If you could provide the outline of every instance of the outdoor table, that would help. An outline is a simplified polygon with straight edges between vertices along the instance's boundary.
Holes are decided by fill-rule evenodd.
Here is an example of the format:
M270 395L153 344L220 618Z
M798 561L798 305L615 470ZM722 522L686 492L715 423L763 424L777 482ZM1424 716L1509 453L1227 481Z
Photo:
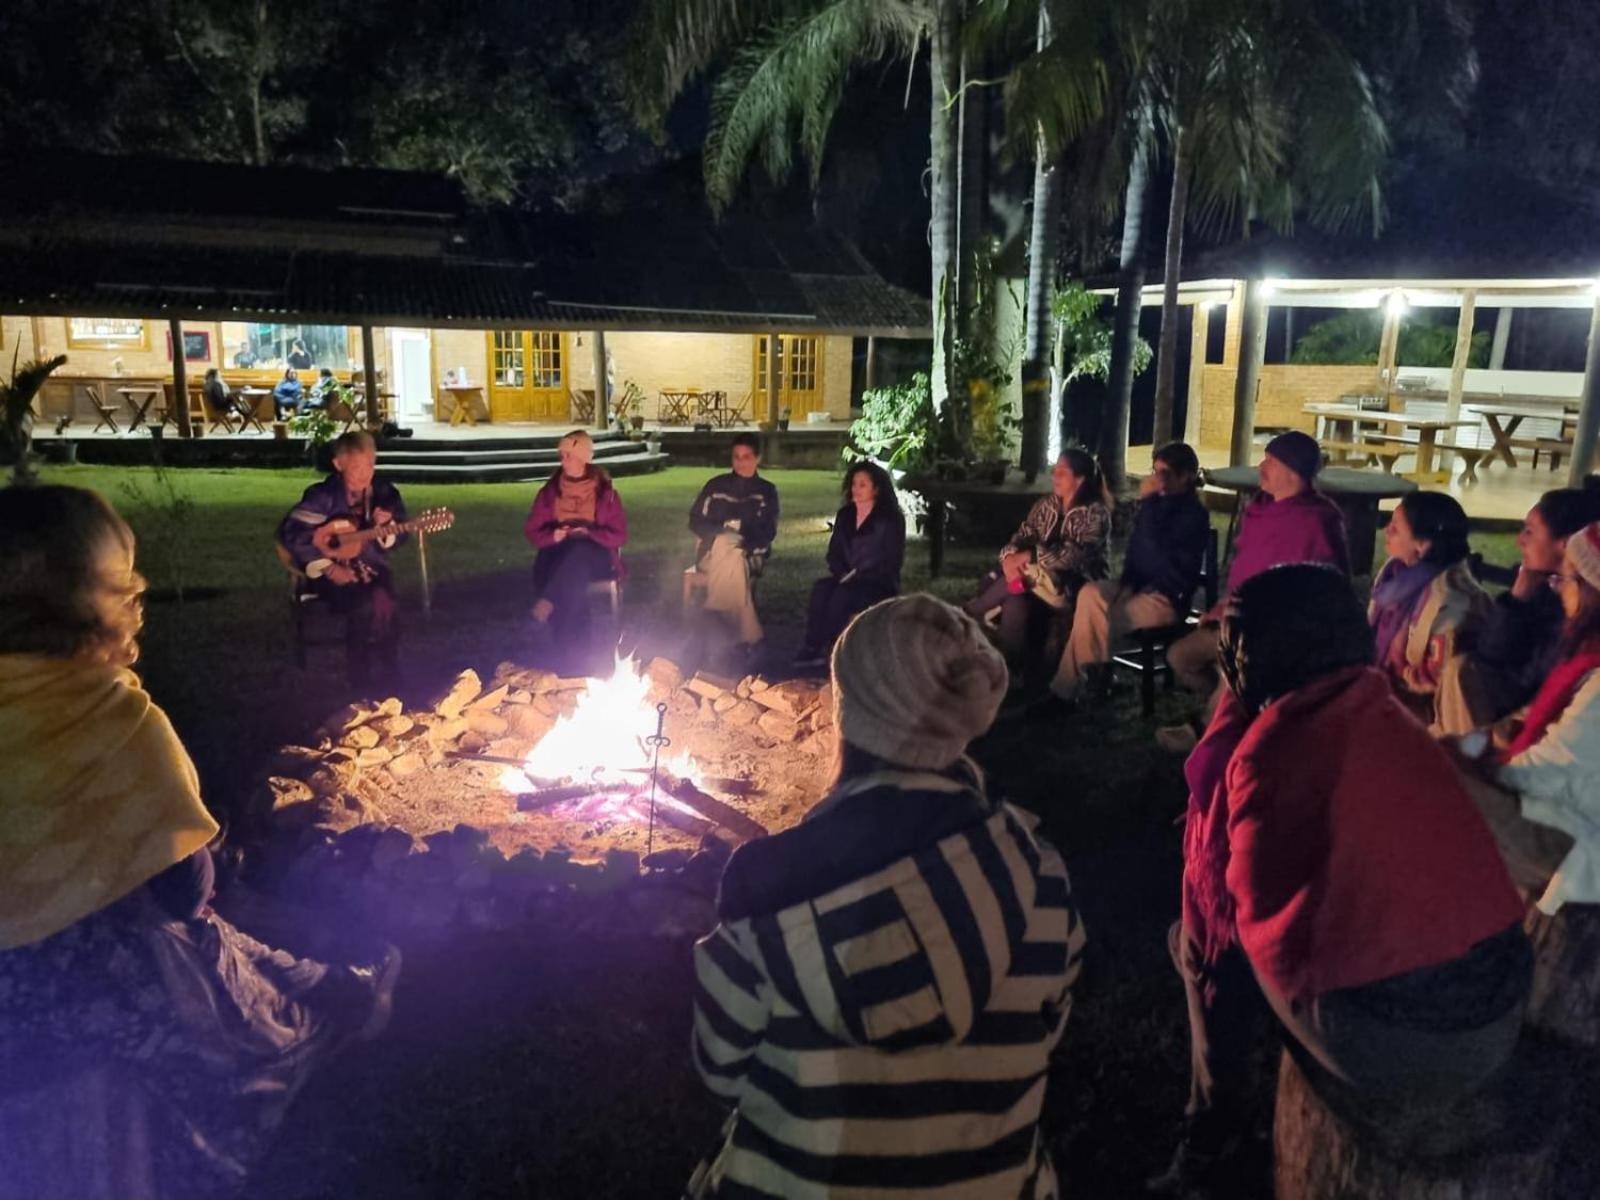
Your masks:
M483 420L488 422L489 416L485 399L483 385L471 384L453 384L444 386L444 390L451 394L455 402L455 408L451 415L449 423L452 427L461 424L477 424L479 419L474 410L475 405L483 410Z
M1049 494L1051 482L1047 475L1030 484L1019 475L1012 474L1001 484L969 479L946 480L928 476L905 476L897 485L900 490L914 492L922 496L926 507L925 532L928 544L930 576L938 576L942 570L949 504L953 501L966 500L1015 504L1023 515L1040 497Z
M1344 514L1353 575L1366 575L1372 572L1380 499L1397 499L1418 490L1415 482L1382 472L1329 466L1318 473L1314 486L1335 502ZM1229 525L1224 554L1225 559L1230 555L1236 528L1248 498L1260 488L1259 467L1241 466L1205 470L1205 484L1235 492L1240 496Z
M134 415L128 431L133 433L143 424L147 424L147 418L150 407L161 393L161 389L157 387L124 386L117 389L117 393L124 398Z
M1473 404L1467 406L1469 410L1481 414L1486 422L1494 439L1494 445L1489 454L1490 461L1497 457L1503 459L1510 468L1518 466L1511 440L1524 419L1548 419L1564 422L1577 411L1577 405L1563 404L1560 409L1544 409L1530 406Z
M661 424L684 425L691 424L695 418L690 406L696 405L701 394L698 389L677 389L663 388L659 391L658 420Z
M708 422L719 427L725 427L726 393L720 390L709 390L701 393L697 398L696 417L699 422Z
M1360 424L1371 423L1415 430L1418 434L1415 471L1402 473L1407 478L1422 482L1447 482L1449 473L1440 470L1434 465L1438 450L1450 450L1448 446L1440 447L1437 442L1438 435L1442 430L1478 424L1476 420L1463 419L1427 418L1409 414L1363 409L1345 405L1306 404L1304 411L1327 421L1338 437L1338 431L1348 428L1353 432Z
M270 389L243 387L236 394L240 399L241 433L253 425L260 432L264 434L268 432L262 422L261 417L262 405L270 400L274 393Z
M724 428L731 427L745 420L746 410L749 399L749 393L745 397L737 402L729 402L724 393L718 409L719 424Z

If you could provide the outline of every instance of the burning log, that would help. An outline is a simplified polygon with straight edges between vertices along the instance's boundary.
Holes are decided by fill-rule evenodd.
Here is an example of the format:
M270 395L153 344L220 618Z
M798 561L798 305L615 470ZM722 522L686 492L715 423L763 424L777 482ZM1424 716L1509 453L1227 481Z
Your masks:
M692 782L663 770L660 776L660 785L669 797L694 810L712 822L744 841L767 836L767 829L740 811L704 792Z
M634 794L631 789L620 789L613 785L604 783L588 783L542 788L532 792L518 793L516 799L518 810L525 812L534 811L573 800L622 791L630 795Z

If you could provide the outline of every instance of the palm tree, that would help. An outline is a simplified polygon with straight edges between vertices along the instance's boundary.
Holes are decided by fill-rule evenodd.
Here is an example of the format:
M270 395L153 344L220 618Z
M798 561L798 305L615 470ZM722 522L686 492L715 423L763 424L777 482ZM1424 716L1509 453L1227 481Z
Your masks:
M46 361L32 361L17 367L17 352L14 352L10 383L0 386L0 454L9 465L12 485L24 485L34 482L36 473L30 458L31 436L34 419L32 403L47 378L68 360L64 354Z
M704 151L705 186L714 211L729 205L753 159L774 179L790 173L797 145L816 181L822 165L826 140L849 74L859 66L898 57L913 67L924 43L928 46L930 81L930 241L934 345L932 378L935 409L943 410L949 397L948 365L955 331L957 260L956 232L957 194L955 115L961 84L961 34L965 0L648 0L642 11L635 40L642 111L657 118L694 79L725 61L712 85L711 124Z

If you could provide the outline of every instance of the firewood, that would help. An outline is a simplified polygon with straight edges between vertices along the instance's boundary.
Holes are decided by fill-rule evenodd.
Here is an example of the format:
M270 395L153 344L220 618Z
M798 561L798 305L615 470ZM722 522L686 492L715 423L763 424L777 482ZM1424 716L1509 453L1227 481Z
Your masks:
M662 771L660 785L675 799L689 807L743 841L768 836L767 829L743 813L699 789L693 782Z

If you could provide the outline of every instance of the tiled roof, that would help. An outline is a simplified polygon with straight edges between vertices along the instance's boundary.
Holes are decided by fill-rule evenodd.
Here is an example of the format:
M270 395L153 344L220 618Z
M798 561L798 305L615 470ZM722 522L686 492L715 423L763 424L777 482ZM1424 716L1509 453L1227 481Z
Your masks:
M177 176L195 188L215 169L235 189L250 186L249 205L177 203L168 185L138 185L138 172L120 165L138 202L123 214L117 192L97 187L68 202L55 184L31 205L15 196L0 205L0 272L0 311L216 319L296 317L350 323L634 329L685 331L774 329L926 337L931 323L928 301L883 280L852 247L834 235L811 228L650 212L619 218L458 211L419 221L409 199L392 194L387 214L375 208L383 196L361 191L374 173L358 173L367 182L338 194L364 198L359 210L274 203L276 171L251 182L250 168L185 165ZM299 179L301 191L340 192L332 177L315 186Z

